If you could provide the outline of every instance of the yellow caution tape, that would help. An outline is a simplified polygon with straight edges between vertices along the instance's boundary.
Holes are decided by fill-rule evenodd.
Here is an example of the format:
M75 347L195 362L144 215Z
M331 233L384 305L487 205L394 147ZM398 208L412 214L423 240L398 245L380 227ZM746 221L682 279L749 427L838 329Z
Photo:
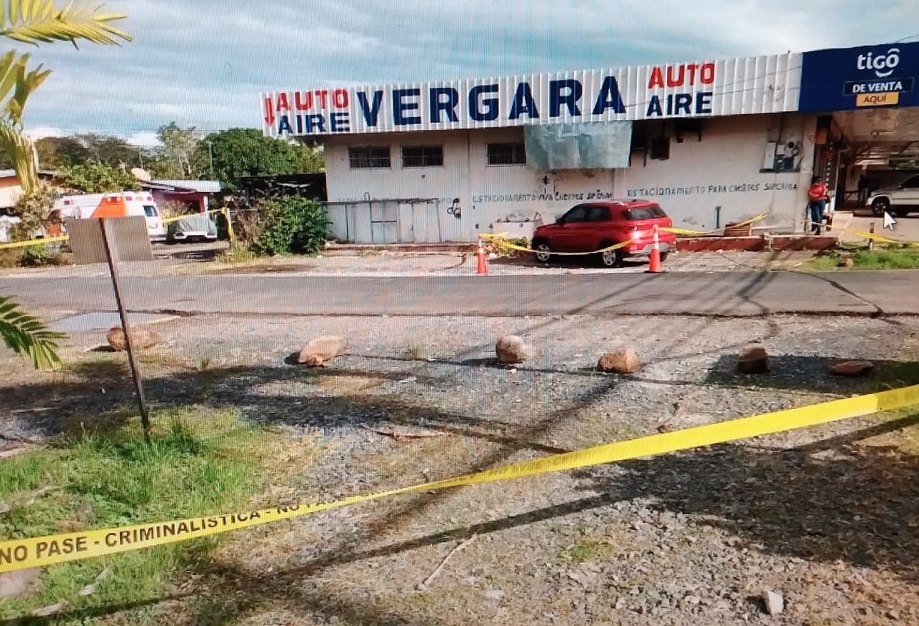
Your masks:
M706 236L723 234L722 230L701 231L672 227L661 227L660 230L680 235L697 236ZM764 219L770 214L764 213L739 223L730 225L734 228L751 225Z
M698 231L673 227L661 227L659 230L679 235L696 236L701 236L716 235L721 233L721 231Z
M859 237L884 243L911 246L919 245L919 242L895 239L874 233L848 228L847 228L840 232L849 232Z
M67 241L70 236L64 235L47 238L41 238L32 240L0 244L0 249L8 249L21 248L42 245L59 242Z
M547 253L553 256L579 256L600 254L622 248L628 246L631 242L627 241L594 251L588 252L559 252L551 251ZM520 246L496 239L493 242L499 247L531 253L536 253L540 252L529 248Z
M445 489L528 477L658 455L782 432L880 412L905 408L919 403L919 384L909 387L721 422L558 454L457 477L315 504L303 504L244 512L53 535L0 542L0 573L148 548L270 523L399 495Z

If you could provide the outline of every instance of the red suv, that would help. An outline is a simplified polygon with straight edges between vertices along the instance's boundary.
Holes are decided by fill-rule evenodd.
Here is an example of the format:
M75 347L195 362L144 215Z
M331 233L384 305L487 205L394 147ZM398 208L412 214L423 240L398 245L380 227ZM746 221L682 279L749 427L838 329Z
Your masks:
M544 263L551 259L554 252L587 252L596 251L620 243L629 242L626 246L599 255L602 264L609 267L619 266L625 257L649 256L653 247L655 225L659 227L672 227L672 221L657 204L646 200L592 202L577 205L571 208L554 223L541 226L535 230L532 240L532 247L538 260ZM672 232L657 230L662 262L675 246L676 238Z

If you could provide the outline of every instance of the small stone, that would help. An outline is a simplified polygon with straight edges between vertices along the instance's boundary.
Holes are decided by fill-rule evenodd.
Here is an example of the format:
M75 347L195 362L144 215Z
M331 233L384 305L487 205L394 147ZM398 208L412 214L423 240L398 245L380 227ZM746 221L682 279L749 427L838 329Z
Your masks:
M514 364L523 363L528 357L529 349L520 336L508 335L500 338L497 342L495 348L496 353L499 363L504 364Z
M746 347L742 350L738 359L738 372L745 374L767 373L769 371L768 364L768 355L764 347L757 345L751 345Z
M886 613L886 617L891 620L895 621L899 621L900 617L900 613L896 610L890 610Z
M323 367L324 363L344 353L349 346L347 340L338 336L322 336L310 341L300 352L297 359L297 363L306 365L310 367Z
M762 597L767 611L769 615L774 616L781 614L784 610L784 598L781 592L773 590L769 590L764 592Z
M609 373L628 374L636 372L642 367L635 351L631 349L626 350L608 353L601 356L597 365L597 370L601 372Z
M849 362L838 363L829 368L830 374L842 376L849 376L853 377L866 375L874 369L874 364L869 361L847 361Z
M131 338L132 348L140 350L149 348L154 346L159 342L159 338L153 329L148 326L142 325L131 328ZM113 350L119 351L123 351L127 349L126 335L122 327L116 326L109 330L106 337L109 345Z
M0 598L10 598L15 597L27 592L39 579L41 571L39 567L0 574Z
M503 599L505 595L504 591L497 589L490 589L485 592L485 597L490 600L499 601Z
M57 614L64 610L67 606L67 602L58 602L58 603L38 609L32 612L32 616L37 617L48 617Z
M844 257L838 264L839 267L850 268L854 266L854 260L850 257Z

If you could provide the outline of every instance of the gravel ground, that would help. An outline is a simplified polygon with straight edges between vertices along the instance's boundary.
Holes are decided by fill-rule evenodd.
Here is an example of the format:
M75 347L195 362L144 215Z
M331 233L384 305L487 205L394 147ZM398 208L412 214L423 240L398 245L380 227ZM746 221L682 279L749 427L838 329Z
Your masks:
M194 583L209 600L180 606L185 624L220 615L220 624L708 624L767 623L804 625L918 623L916 597L919 502L919 434L910 417L894 423L899 430L878 428L884 421L870 417L695 451L497 484L396 498L239 533L221 547L213 567ZM248 417L314 443L308 456L290 464L288 479L271 486L255 505L321 500L454 475L597 444L915 383L916 369L902 362L916 355L919 319L774 317L766 319L624 318L272 318L199 316L157 324L163 343L141 356L150 399L159 406L236 407ZM65 353L71 368L53 378L34 375L17 362L0 365L0 435L38 437L87 424L87 415L121 415L132 397L122 355L93 351L105 338L100 332L74 335ZM321 333L348 336L351 350L319 370L286 365L290 353ZM634 346L645 366L633 376L602 375L592 371L601 352ZM532 358L515 369L494 365L494 340L505 333L521 334L532 347ZM734 358L743 344L760 340L772 356L770 375L736 375ZM847 359L872 359L877 371L866 379L832 379L827 365ZM769 617L760 596L768 589L784 594L782 614ZM459 544L463 545L425 589L417 588ZM391 431L434 437L392 438Z

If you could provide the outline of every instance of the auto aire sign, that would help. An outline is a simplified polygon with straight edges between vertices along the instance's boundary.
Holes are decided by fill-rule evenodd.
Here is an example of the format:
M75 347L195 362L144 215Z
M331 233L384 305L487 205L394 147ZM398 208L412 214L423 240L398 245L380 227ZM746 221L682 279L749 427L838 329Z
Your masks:
M797 107L797 98L775 99L775 88L797 87L797 76L791 76L786 68L797 67L788 54L730 62L704 62L508 77L492 80L459 80L389 86L318 89L302 89L261 94L261 110L264 132L271 136L297 136L427 130L483 128L580 121L593 122L789 111ZM769 97L734 97L738 93L748 95L759 90Z

